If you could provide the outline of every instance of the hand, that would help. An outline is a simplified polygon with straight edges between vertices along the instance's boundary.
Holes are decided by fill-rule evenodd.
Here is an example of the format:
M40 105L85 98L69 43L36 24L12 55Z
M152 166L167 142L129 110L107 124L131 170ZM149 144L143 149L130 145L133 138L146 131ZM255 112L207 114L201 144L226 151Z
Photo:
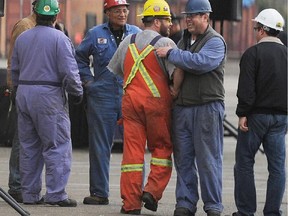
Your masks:
M173 48L171 46L167 46L165 47L160 47L157 49L156 50L156 54L160 57L166 57L167 56L167 52L171 49Z
M89 84L90 86L90 83L94 82L90 80L89 81L83 82L82 81L82 85L85 89Z
M172 97L174 100L177 99L180 89L175 89L172 85L168 87L170 88L170 95L171 93Z
M238 125L240 130L244 132L247 132L248 131L248 127L247 118L245 117L240 117L239 120Z
M123 125L123 118L121 118L117 120L117 125Z
M78 105L81 104L81 103L83 99L83 95L77 95L79 96L71 95L70 93L69 100L69 101L73 103L74 105Z

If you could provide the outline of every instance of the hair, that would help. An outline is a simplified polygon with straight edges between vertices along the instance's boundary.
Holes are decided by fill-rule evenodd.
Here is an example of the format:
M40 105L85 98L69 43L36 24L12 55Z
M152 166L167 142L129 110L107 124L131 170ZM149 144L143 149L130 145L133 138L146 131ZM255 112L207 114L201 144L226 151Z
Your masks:
M277 36L279 35L280 31L264 25L258 22L258 26L263 28L263 29L266 33L268 36L278 37Z
M36 23L37 25L48 26L53 26L53 24L56 20L57 15L43 15L36 13Z
M180 20L178 19L172 19L171 23L172 21L172 24L180 24Z
M143 23L145 27L149 27L152 26L154 19L154 17L152 16L146 16L142 18L142 23Z
M142 18L142 23L143 23L145 27L149 27L152 26L154 20L157 19L170 18L166 16L162 16L156 15L158 16L146 16Z

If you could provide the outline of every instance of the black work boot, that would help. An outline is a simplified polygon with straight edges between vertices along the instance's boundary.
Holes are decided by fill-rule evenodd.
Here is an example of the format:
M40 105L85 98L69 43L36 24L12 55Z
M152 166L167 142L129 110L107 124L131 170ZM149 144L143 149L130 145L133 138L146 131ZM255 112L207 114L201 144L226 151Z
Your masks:
M108 205L109 203L109 199L105 197L99 197L95 195L91 195L89 196L84 198L83 203L83 204L94 205Z
M67 198L67 199L61 201L55 202L45 202L48 204L53 205L57 205L61 207L75 207L77 206L77 202L76 200Z
M221 216L221 213L217 211L212 210L208 210L207 212L207 216Z
M179 207L175 209L174 212L173 216L195 216L195 214L191 212L188 208L183 207Z
M143 192L142 201L145 203L144 206L146 209L156 212L158 207L158 205L157 201L153 198L152 194L148 192Z
M140 215L141 213L141 209L128 210L127 212L123 207L122 207L120 211L121 214L127 214L136 215Z

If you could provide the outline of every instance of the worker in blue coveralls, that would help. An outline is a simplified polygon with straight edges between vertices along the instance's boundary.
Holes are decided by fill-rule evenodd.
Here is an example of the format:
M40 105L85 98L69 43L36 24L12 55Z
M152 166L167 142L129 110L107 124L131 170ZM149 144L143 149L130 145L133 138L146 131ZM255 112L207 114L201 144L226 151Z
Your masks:
M79 67L80 75L87 97L87 118L89 134L89 154L90 166L89 175L90 181L90 195L84 198L83 203L94 205L105 205L109 204L109 179L110 157L114 133L118 121L121 117L122 90L122 78L117 77L106 68L109 62L121 41L128 35L142 31L137 27L132 25L126 24L129 12L128 8L129 4L124 0L104 0L104 11L109 20L106 23L96 26L89 30L81 43L76 50L76 59ZM91 55L93 58L94 74L90 69L90 59Z
M73 102L77 104L81 102L83 95L83 90L76 61L74 56L75 51L70 39L62 32L54 28L57 15L60 11L58 1L56 0L38 0L35 6L36 20L36 27L28 30L21 34L16 40L12 56L12 62L11 66L12 76L12 83L16 92L16 103L18 114L18 129L20 145L20 170L23 204L39 204L44 203L66 207L73 207L77 206L77 202L73 199L69 199L65 190L69 177L71 168L72 152L72 148L70 132L70 120L69 120L67 99L65 96L65 90L70 94L74 96ZM46 194L42 197L41 193L42 185L42 172L45 164L45 172Z
M180 88L174 85L174 91L178 92L178 97L175 102L172 123L173 150L175 166L177 173L176 198L176 208L174 212L174 216L190 216L195 215L199 198L198 189L198 174L201 191L201 197L204 204L204 210L208 216L220 216L223 210L222 199L222 173L223 151L223 138L224 130L223 126L224 112L224 88L223 84L224 76L224 68L226 56L226 44L222 36L217 33L209 24L209 15L212 11L211 6L208 0L189 0L186 5L185 12L187 29L184 31L184 35L177 45L181 49L177 49L170 47L162 47L157 49L156 52L160 57L167 57L169 61L184 71L184 78Z

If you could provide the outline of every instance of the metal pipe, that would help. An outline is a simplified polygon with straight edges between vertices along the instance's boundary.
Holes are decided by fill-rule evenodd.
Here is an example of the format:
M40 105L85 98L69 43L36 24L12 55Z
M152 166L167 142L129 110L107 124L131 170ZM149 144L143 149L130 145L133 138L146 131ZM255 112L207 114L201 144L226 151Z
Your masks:
M30 214L30 213L22 208L17 202L14 198L7 193L0 187L0 197L5 201L21 215L24 216L29 216Z

